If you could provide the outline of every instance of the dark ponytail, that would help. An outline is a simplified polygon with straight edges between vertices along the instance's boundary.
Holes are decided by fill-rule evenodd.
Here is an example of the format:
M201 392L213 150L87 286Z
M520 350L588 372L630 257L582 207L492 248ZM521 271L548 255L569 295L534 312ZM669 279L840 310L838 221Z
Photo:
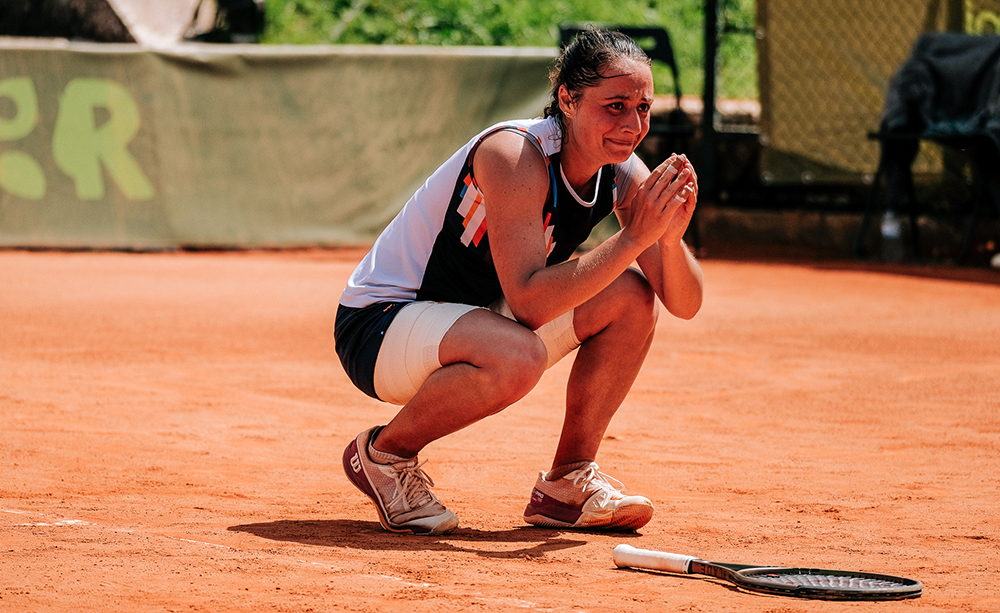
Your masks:
M564 84L574 100L583 89L594 86L605 76L601 73L611 64L623 56L649 65L650 61L644 52L632 38L617 31L603 30L590 28L577 35L562 51L549 74L550 81L552 85L550 102L544 111L544 117L555 117L564 128L564 116L559 104L559 90Z

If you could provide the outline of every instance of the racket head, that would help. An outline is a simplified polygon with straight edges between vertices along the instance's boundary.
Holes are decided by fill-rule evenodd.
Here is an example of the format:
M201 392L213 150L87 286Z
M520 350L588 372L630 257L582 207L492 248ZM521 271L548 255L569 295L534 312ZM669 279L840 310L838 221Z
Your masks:
M744 589L764 593L812 599L833 600L898 600L920 597L923 587L919 581L890 575L855 571L785 567L752 567L714 563L708 563L714 566L725 568L730 580Z

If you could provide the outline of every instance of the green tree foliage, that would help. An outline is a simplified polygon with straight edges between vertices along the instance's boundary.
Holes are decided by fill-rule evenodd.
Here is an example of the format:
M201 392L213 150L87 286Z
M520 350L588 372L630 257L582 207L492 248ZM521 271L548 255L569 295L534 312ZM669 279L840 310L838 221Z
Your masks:
M388 45L557 46L559 39L559 24L568 22L628 25L662 25L670 32L680 68L682 89L685 93L701 95L703 80L702 76L704 0L552 0L546 3L535 0L267 0L267 25L261 42L268 44L367 44ZM720 93L733 97L756 97L756 55L752 27L754 19L754 0L720 0L724 22L742 27L739 32L727 32L720 49ZM653 67L659 91L669 91L670 75L663 67Z

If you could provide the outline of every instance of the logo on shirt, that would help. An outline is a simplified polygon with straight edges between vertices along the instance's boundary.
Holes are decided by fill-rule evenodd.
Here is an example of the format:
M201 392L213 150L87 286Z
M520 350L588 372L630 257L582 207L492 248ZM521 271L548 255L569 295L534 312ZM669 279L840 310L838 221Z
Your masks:
M464 177L464 186L460 194L461 198L457 211L463 218L463 224L464 230L460 239L463 245L467 246L471 244L478 246L486 231L486 209L483 203L483 196L473 182L471 172Z

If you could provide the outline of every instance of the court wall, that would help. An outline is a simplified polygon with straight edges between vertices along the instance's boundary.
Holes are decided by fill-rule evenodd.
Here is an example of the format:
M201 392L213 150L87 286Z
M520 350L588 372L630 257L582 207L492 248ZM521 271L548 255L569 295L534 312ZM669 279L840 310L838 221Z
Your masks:
M547 74L555 48L450 48L367 46L298 47L188 44L160 49L131 45L10 40L0 41L0 246L78 248L269 247L345 245L372 240L425 177L467 139L498 120L541 115L548 91Z

